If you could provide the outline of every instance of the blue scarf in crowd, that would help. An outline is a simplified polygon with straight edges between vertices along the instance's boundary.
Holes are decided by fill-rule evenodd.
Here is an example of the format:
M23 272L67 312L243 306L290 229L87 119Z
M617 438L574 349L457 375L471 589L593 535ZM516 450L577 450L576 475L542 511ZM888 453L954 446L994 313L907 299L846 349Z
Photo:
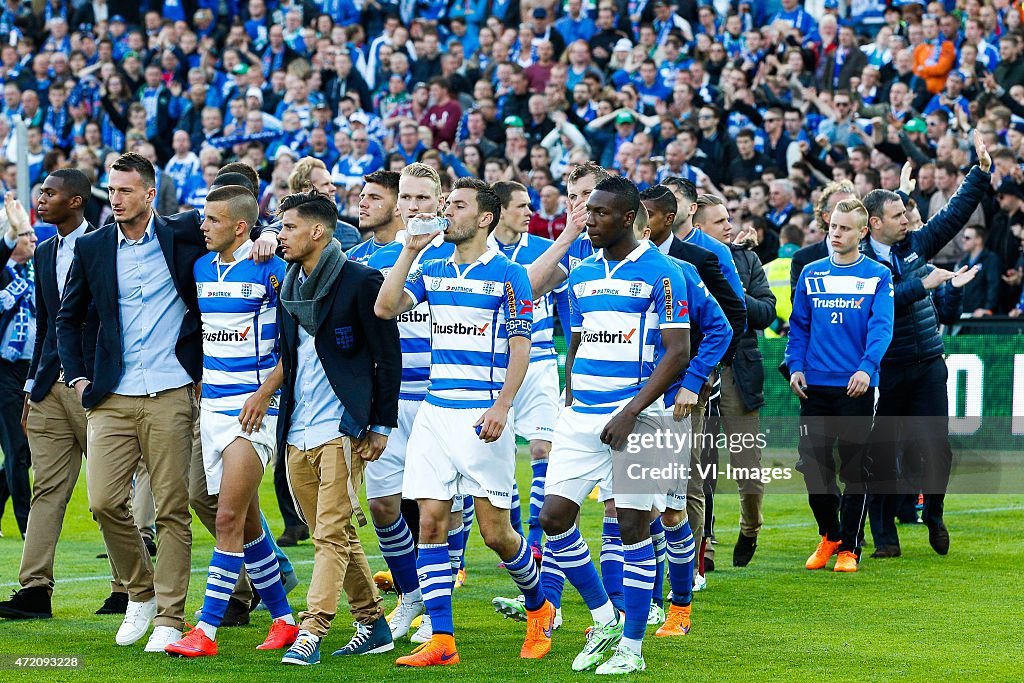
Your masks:
M0 292L0 306L5 312L13 309L14 313L9 324L12 328L10 334L5 334L6 342L0 350L0 356L5 360L13 362L22 358L35 322L34 293L34 276L31 263L20 265L7 264L6 270L11 279L10 284Z

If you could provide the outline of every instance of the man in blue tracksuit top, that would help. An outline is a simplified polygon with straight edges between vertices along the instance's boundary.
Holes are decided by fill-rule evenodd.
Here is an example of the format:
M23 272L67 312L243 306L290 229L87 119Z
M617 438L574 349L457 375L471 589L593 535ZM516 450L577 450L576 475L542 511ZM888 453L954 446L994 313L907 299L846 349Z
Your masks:
M801 399L801 420L798 468L805 476L810 506L817 522L822 540L805 565L807 569L823 569L832 555L837 554L836 572L856 572L866 514L865 461L872 422L874 392L869 389L878 385L881 360L892 339L894 310L892 278L889 269L859 253L859 243L867 234L868 213L859 199L842 200L832 213L828 236L834 255L809 264L803 270L797 283L786 353L792 391ZM837 486L833 445L839 439L839 478L845 490Z

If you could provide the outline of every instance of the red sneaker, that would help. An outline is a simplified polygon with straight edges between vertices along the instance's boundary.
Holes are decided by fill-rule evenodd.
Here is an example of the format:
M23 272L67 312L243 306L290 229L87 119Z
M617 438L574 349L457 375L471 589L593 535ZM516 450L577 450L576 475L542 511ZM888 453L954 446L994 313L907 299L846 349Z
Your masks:
M199 628L193 628L177 641L168 645L163 649L170 655L185 657L215 656L218 652L216 642L212 640Z
M297 625L288 623L282 619L277 619L273 621L267 637L264 642L256 647L257 650L270 650L285 649L291 646L296 640L299 630Z

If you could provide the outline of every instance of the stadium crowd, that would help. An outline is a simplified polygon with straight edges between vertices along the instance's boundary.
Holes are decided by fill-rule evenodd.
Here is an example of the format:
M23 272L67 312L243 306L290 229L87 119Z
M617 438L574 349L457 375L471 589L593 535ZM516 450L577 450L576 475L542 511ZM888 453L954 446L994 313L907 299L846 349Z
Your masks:
M765 372L758 337L789 337L785 371L805 417L853 417L856 432L801 437L800 462L821 539L806 568L856 572L868 518L878 559L901 555L896 527L923 492L922 518L936 553L949 552L942 507L951 459L946 431L923 419L948 415L940 324L1021 316L1024 225L1024 9L1009 0L714 1L368 0L125 3L10 0L0 15L1 138L6 222L0 292L1 513L8 497L25 541L20 590L0 607L6 618L51 615L54 552L67 500L88 449L89 496L111 560L113 588L100 613L126 613L116 641L129 646L155 628L145 649L189 656L216 654L216 628L241 624L261 601L275 621L263 649L287 649L285 663L316 663L343 585L358 626L351 642L335 654L379 653L410 632L424 646L398 662L414 666L457 663L450 592L464 574L462 555L474 521L523 595L494 600L497 611L528 623L524 658L547 654L565 580L581 591L595 623L574 666L621 674L644 668L639 644L648 623L663 637L688 633L691 598L714 568L714 482L692 475L660 501L605 489L600 579L574 520L594 483L610 484L611 454L654 405L698 431L756 434ZM182 633L190 544L189 505L217 540L198 628ZM647 331L635 383L622 385L602 331L628 313ZM513 433L529 441L533 482L524 526L517 487L475 460L511 446ZM743 479L734 566L751 563L762 524L763 483ZM282 549L311 536L317 553L305 611L294 619L285 594L297 581ZM255 499L255 464L271 464L285 529L276 544ZM373 523L389 570L372 579L351 520ZM648 310L585 297L581 282L614 282L614 274ZM557 423L556 319L575 362ZM403 231L410 220L440 214L444 240ZM233 346L248 315L259 332L251 360ZM728 453L732 466L757 468L762 454L756 443ZM450 279L467 282L468 299L443 299L432 286ZM386 618L376 585L398 588L400 603ZM19 165L27 165L31 206L18 204ZM475 319L492 355L461 338ZM467 415L476 410L458 439L435 436ZM594 454L607 456L607 472L580 464ZM136 421L147 426L127 443L117 435ZM717 451L697 448L690 462L716 461ZM358 502L364 459L368 511ZM846 303L868 286L872 304ZM202 404L190 391L202 376Z

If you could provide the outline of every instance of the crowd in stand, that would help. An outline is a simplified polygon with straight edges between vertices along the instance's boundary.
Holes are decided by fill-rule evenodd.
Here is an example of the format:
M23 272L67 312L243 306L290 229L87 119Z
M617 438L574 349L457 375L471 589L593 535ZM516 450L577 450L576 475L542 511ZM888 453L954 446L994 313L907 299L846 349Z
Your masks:
M671 176L688 177L703 191L720 193L764 264L824 236L811 218L814 201L827 181L849 179L862 197L874 188L898 189L901 164L911 160L917 182L912 211L923 223L949 199L971 160L967 131L981 131L997 165L992 190L963 233L937 256L937 264L984 263L984 271L965 303L967 315L1019 314L1024 119L1024 61L1020 3L1007 0L923 2L917 0L717 2L649 0L567 0L402 0L249 1L47 2L7 3L0 18L1 142L8 167L1 177L7 190L16 183L14 160L27 153L32 187L57 168L71 164L95 180L96 198L86 215L96 224L104 222L106 174L114 154L138 150L160 168L157 210L167 215L183 207L201 208L217 167L239 159L261 175L260 208L268 217L288 190L287 179L295 160L313 155L329 170L342 219L357 223L357 198L364 174L420 161L439 169L445 182L466 176L520 181L528 187L535 212L531 232L555 238L564 224L566 172L588 158L631 179L641 190ZM27 150L19 151L13 131L18 117L28 125Z

